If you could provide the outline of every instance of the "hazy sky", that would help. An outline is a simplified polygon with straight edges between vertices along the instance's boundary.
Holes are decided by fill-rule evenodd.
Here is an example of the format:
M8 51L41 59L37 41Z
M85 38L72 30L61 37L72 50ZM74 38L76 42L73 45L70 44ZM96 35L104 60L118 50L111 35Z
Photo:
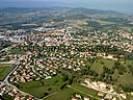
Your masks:
M0 0L0 7L42 7L57 6L76 7L85 7L95 9L111 10L113 10L123 12L132 13L133 15L133 0Z

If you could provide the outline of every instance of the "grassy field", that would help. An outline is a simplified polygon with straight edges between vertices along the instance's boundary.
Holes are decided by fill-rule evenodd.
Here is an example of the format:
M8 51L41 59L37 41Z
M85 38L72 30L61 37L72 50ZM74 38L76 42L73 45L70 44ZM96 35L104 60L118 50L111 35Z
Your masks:
M10 54L24 54L25 52L25 51L17 47L18 48L12 48L10 51L9 49Z
M45 100L70 100L70 98L71 98L73 94L77 93L83 96L89 97L96 100L98 100L100 99L96 96L97 92L91 89L85 88L87 87L82 86L79 84L72 84L72 85L67 87L62 90L58 91L55 95L49 97Z
M6 76L12 69L12 65L2 64L0 64L0 80L3 80Z
M114 61L112 60L100 58L97 58L93 64L91 66L91 70L93 70L99 74L103 73L103 67L105 66L107 68L111 69L113 67L114 63Z
M87 96L94 99L99 100L100 99L97 95L97 91L96 91L92 89L90 89L86 87L79 84L73 84L68 88L70 88L76 92L79 93L84 96Z
M5 94L4 96L3 94L4 100L13 100L13 97L10 96Z
M70 100L70 99L73 94L74 92L75 94L75 91L71 89L67 88L62 89L64 90L60 90L56 92L57 93L44 99L45 100Z
M44 100L69 100L73 94L78 93L84 96L86 96L90 97L94 99L97 99L97 91L92 90L80 85L80 84L74 81L72 84L73 85L66 85L65 88L61 89L61 87L67 82L63 80L63 76L64 75L60 74L50 79L45 80L45 79L40 80L42 81L33 81L25 83L21 83L18 85L21 90L25 92L29 93L34 96L40 98L44 98ZM114 71L113 73L109 74L111 76L114 82L114 85L118 87L119 86L121 85L125 86L129 84L130 85L132 85L133 83L133 78L131 73L129 73L128 65L133 65L133 61L127 60L122 60L124 59L119 60L120 64L121 64L120 67L125 68L126 68L127 71L126 71L122 74L119 73L119 68L117 69L114 68L115 62L114 60L104 59L97 58L90 66L91 66L91 70L93 70L98 73L101 74L103 73L103 68L104 69L103 67L105 67L109 69ZM76 76L77 75L78 77L78 74L69 72L69 71L64 70L63 69L61 73L68 75L70 78L72 75ZM108 72L104 72L105 73L107 73L104 75L107 75ZM114 81L114 79L115 79L117 80ZM82 77L81 75L80 78Z
M59 90L63 83L62 77L60 75L55 77L54 78L45 80L46 79L44 79L40 81L33 81L25 83L21 83L20 82L19 87L21 90L31 94L36 97L40 98L44 98L43 97L48 95L54 93Z
M106 21L102 20L97 20L97 22L98 22L102 25L106 25L115 24L115 22Z
M130 88L133 84L133 62L132 60L124 59L119 59L119 62L118 60L116 65L116 61L107 59L100 58L96 58L96 60L90 65L91 67L90 69L95 72L98 73L99 77L101 75L105 76L106 75L110 76L112 79L111 81L110 79L110 84L113 80L114 85L117 87L121 87ZM105 68L109 69L108 73L107 71L104 71L104 67ZM114 72L110 74L109 71L110 71Z
M69 100L74 93L78 93L85 96L96 97L96 93L98 92L95 91L82 86L79 84L72 84L71 87L65 86L65 88L61 89L61 86L65 83L62 79L62 76L60 75L58 75L50 79L44 80L46 79L44 79L40 81L34 81L26 83L21 83L19 84L19 88L23 91L29 93L34 96L39 98L43 98L45 100Z
M133 96L129 95L127 95L127 100L133 100Z

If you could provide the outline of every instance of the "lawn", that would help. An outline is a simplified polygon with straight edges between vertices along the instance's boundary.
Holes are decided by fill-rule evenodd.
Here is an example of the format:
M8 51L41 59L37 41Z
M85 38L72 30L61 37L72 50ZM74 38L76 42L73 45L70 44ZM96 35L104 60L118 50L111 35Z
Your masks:
M13 48L10 50L8 51L12 54L24 54L25 52L25 51L17 47L18 48Z
M106 21L102 20L97 20L97 22L98 22L102 25L106 25L115 24L115 22Z
M60 88L64 83L62 79L62 77L63 76L59 75L54 77L50 79L45 80L47 79L44 79L40 81L41 80L37 81L33 81L25 83L21 83L19 84L19 88L23 91L29 93L34 96L40 98L42 98L46 96L54 93L59 90L60 90Z
M4 64L0 64L0 80L4 80L4 79L8 73L12 70L12 65Z
M90 97L94 99L98 99L98 98L97 94L98 92L92 89L90 89L86 87L79 84L72 84L72 86L70 88L74 90L76 91L74 92L77 92L81 94L82 95Z
M126 67L129 65L133 65L133 60L129 60L125 59L127 60L121 59L120 58L120 63Z
M25 83L20 83L19 85L19 89L20 89L25 92L29 93L34 96L39 98L43 98L45 100L69 100L74 93L78 93L82 95L92 97L90 96L94 97L92 96L96 97L97 92L91 89L85 88L87 87L81 86L81 85L77 83L73 83L70 88L67 84L63 89L61 89L62 85L66 82L64 82L62 76L60 75L58 75L50 79L44 79L40 81L33 81Z
M128 74L121 75L119 79L118 77L118 80L117 85L120 86L118 85L122 86L122 87L125 91L129 91L129 90L132 91L133 89L132 85L133 87L133 76L131 74L127 73ZM132 90L130 90L130 89L131 89Z
M70 100L71 96L75 93L75 91L69 88L64 88L63 90L59 90L56 94L48 97L49 98L43 99L46 100Z
M97 77L107 76L105 77L104 78L111 83L112 82L114 85L115 86L124 88L122 87L129 88L133 85L133 62L132 60L124 59L120 58L118 62L119 62L118 64L120 63L119 67L116 66L117 62L116 64L116 61L108 59L98 58L96 58L94 62L94 64L93 62L90 66L92 67L90 69L95 72L99 74L99 76ZM110 70L108 71L106 70L105 72L104 67L108 68ZM111 77L111 80L109 78L107 77ZM103 76L100 76L101 75Z
M13 97L10 96L6 94L3 95L4 99L5 100L13 100Z
M128 93L127 99L129 100L133 100L133 95L129 95Z
M103 67L105 66L107 68L111 69L113 67L114 63L114 61L112 60L101 58L97 58L93 64L91 66L91 70L92 70L100 74L103 73Z
M64 89L59 91L54 95L47 98L46 100L71 100L69 99L73 96L72 95L76 93L82 95L82 96L86 96L94 99L99 100L97 96L96 97L97 93L95 90L89 89L81 85L76 83L77 84L73 83L75 84L69 85L65 88Z

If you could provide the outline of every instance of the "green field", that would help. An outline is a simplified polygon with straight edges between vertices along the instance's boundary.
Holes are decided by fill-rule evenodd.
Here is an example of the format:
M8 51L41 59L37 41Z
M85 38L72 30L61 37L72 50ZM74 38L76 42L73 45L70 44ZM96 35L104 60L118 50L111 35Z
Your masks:
M100 58L97 58L93 64L91 66L91 70L93 70L97 73L99 74L103 73L103 67L105 67L111 69L113 67L114 63L114 61L112 60Z
M106 21L102 20L97 20L97 22L98 22L102 25L106 25L115 24L115 22Z
M4 99L5 100L13 100L13 97L10 96L6 94L3 95Z
M17 48L13 48L10 50L9 51L10 54L24 54L26 52L20 48L16 47Z
M65 88L62 90L57 91L54 95L49 96L46 98L43 99L45 100L70 100L71 97L75 91L72 91L74 90L67 88Z
M63 84L62 77L61 76L58 76L54 77L55 78L45 80L45 79L37 81L33 81L25 83L20 83L19 86L20 89L33 95L34 96L39 98L43 98L43 97L48 95L54 93L59 90L59 89L62 85Z
M44 80L46 79L44 79L40 81L34 81L26 83L21 83L19 84L19 88L23 91L29 93L34 96L39 98L43 98L45 100L69 100L74 93L78 93L85 96L94 97L95 99L97 92L93 90L92 90L80 85L81 84L75 84L75 83L71 85L70 84L70 88L67 84L62 90L61 87L66 83L62 80L62 76L60 75L58 75L50 79Z
M81 72L75 73L68 70L62 70L62 68L60 74L50 79L44 79L37 81L32 81L30 82L17 84L18 88L23 91L29 93L34 96L39 98L43 98L45 100L69 100L73 94L78 93L84 96L86 96L90 97L94 99L98 99L97 95L97 91L90 89L80 85L80 83L76 80L80 80L80 78L83 82L84 74L82 77L80 73ZM116 61L107 59L100 58L96 58L93 63L89 62L90 69L87 69L87 71L91 71L92 70L97 73L98 73L98 76L93 76L99 80L100 78L101 80L102 81L106 82L111 82L108 84L112 84L118 88L118 87L122 88L124 85L124 88L129 89L133 84L133 76L131 72L133 66L133 61L121 59L116 63ZM67 78L73 77L73 83L69 85L68 82L69 78L67 81L64 81L64 77L63 74L67 75L69 77ZM87 74L87 76L91 76L91 74ZM61 87L64 86L64 88ZM92 76L94 75L93 73ZM104 80L101 79L106 79Z
M91 97L92 98L97 100L101 99L97 96L97 91L96 91L92 89L90 89L86 87L79 84L72 84L69 88L73 89L74 91L79 93L85 96Z
M89 89L85 87L80 85L81 84L71 84L73 85L66 87L68 88L64 88L64 89L59 91L54 95L50 96L47 98L45 99L48 100L70 100L70 98L71 98L73 94L77 93L83 96L89 97L93 99L99 100L99 99L96 94L98 93L94 90L90 89Z
M119 87L121 87L127 91L129 91L133 90L132 86L133 84L133 61L131 60L124 59L120 59L117 61L106 59L100 58L96 58L94 62L94 64L93 62L90 66L92 67L89 69L97 73L97 79L101 78L99 79L102 81L104 81L109 83L110 84L114 84L114 86Z
M0 80L3 80L6 76L12 69L12 66L10 65L4 64L0 64Z

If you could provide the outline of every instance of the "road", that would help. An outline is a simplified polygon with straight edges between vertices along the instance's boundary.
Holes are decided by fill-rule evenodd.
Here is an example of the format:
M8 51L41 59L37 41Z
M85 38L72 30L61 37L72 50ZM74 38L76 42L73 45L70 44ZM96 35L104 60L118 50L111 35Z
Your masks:
M22 55L24 56L19 57L19 59L16 59L15 63L14 68L6 77L3 82L7 83L6 84L14 89L15 89L23 95L26 96L28 96L26 95L33 96L28 93L26 93L20 90L15 86L8 81L10 76L19 68L19 65L20 59L25 58L23 57L26 55ZM74 88L70 86L67 86L70 88L81 93L88 95L88 96L93 98L97 100L98 100L100 99L93 96L94 95L87 94L84 92ZM122 100L120 95L118 94L111 93L107 93L103 91L98 91L106 94L113 95L119 97L120 100ZM2 49L0 52L1 54L2 51L6 51L12 48L13 47L9 47L9 48ZM36 72L34 68L34 66L32 66L32 70L35 72ZM41 100L43 99L36 98L34 99ZM38 75L40 76L39 72Z
M16 60L16 64L14 65L14 69L7 75L3 82L7 84L9 86L15 89L21 93L22 95L27 96L25 95L30 95L31 97L31 95L20 90L15 86L11 84L8 80L11 75L12 74L19 68L18 64L19 66L19 60Z
M15 63L14 68L6 77L3 81L5 84L13 88L14 89L15 89L20 93L25 96L30 95L28 96L33 96L31 94L27 93L24 92L20 90L15 86L9 82L9 78L19 67L19 63L20 59L24 58L23 56L26 56L24 55L19 58L19 59L16 59ZM1 50L0 49L0 53L4 51L6 52L8 50L12 48L13 47L7 47L9 48L5 48ZM35 97L36 100L43 100L38 98L37 98Z
M6 48L5 48L1 50L0 49L0 53L4 51L6 51L14 47L11 46Z

